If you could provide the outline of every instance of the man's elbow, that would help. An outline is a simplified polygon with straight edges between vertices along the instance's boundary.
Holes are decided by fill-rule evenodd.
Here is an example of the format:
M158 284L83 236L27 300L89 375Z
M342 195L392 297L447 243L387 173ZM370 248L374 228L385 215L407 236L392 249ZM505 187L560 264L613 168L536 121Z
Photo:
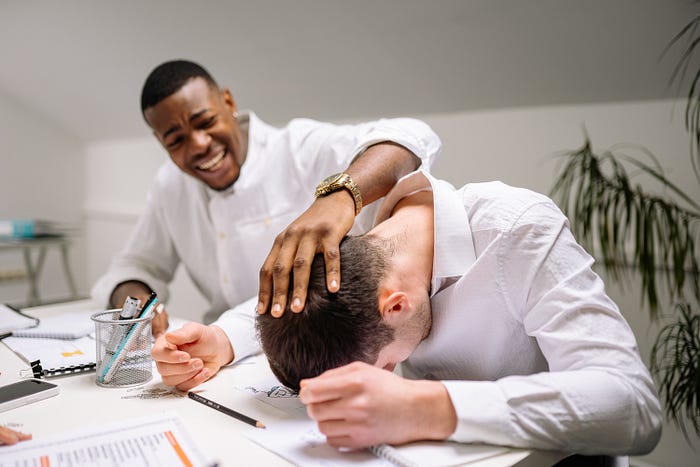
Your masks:
M628 455L642 455L650 453L656 446L660 439L662 433L663 417L663 413L659 401L656 397L651 396L637 403L638 422L632 428L634 431L630 448Z

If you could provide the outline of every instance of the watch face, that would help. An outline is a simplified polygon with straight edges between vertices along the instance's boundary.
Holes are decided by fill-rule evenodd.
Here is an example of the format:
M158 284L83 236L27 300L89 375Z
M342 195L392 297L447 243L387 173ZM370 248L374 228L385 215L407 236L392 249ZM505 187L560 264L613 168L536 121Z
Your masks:
M330 176L324 179L321 183L323 185L329 185L337 181L343 174L342 173L338 173Z

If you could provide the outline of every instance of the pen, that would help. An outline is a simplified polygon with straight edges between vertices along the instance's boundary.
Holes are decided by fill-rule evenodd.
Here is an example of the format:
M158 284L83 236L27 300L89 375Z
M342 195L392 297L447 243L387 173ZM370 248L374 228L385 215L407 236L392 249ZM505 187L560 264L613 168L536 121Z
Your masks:
M189 398L212 408L225 414L258 428L266 428L263 423L236 411L212 401L200 395L190 391L188 394Z
M136 313L140 304L140 300L136 298L130 297L132 296L127 296L123 305L120 315L119 319L123 320L124 319L131 319Z
M117 347L130 328L126 325L114 325L114 331L106 347L106 352L113 355L115 352ZM128 296L125 301L118 319L123 320L132 319L137 312L140 301L141 300Z
M157 301L157 296L156 292L152 291L149 297L142 307L141 312L137 314L136 318L140 318L145 317L147 312L148 312L151 305L151 304L155 305L154 301Z
M109 383L116 371L120 366L125 357L127 344L132 340L132 336L139 333L143 327L144 322L133 325L121 342L119 346L111 357L105 356L108 362L99 372L97 380L101 383ZM139 319L148 317L153 307L157 304L158 300L154 291L144 305L140 313L135 319Z

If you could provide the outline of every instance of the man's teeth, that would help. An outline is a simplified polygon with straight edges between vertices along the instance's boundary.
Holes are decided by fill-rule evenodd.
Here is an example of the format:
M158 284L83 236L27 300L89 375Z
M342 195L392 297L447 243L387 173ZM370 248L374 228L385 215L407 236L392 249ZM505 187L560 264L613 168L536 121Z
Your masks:
M209 170L213 168L218 168L218 166L223 160L225 153L223 150L220 154L209 160L203 163L198 166L198 169L203 170Z

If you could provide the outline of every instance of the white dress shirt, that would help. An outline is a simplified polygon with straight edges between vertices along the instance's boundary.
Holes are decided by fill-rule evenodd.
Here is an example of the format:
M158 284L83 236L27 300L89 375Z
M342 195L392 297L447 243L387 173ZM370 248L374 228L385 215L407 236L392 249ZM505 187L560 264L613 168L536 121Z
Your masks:
M458 426L451 440L556 450L586 454L639 454L651 451L660 437L662 414L650 375L640 358L634 335L616 305L606 295L603 283L591 268L594 259L574 240L565 216L547 196L497 182L469 184L456 191L450 184L417 171L403 178L387 196L376 221L385 220L399 199L414 191L432 186L434 197L434 257L431 295L432 325L428 338L421 342L403 366L406 374L423 379L443 380L457 413Z
M250 113L238 117L243 129L247 127L249 137L247 155L236 184L224 191L214 191L200 181L182 172L169 159L159 170L148 198L147 205L123 251L115 257L108 271L93 287L92 296L102 303L107 303L111 292L119 283L130 280L143 281L158 293L161 303L168 300L168 284L172 279L178 265L182 264L197 288L210 303L212 313L207 316L209 322L223 311L257 295L260 268L276 236L311 205L316 184L328 175L345 170L354 158L370 146L383 141L392 141L405 147L421 159L423 168L429 170L441 147L440 139L425 123L412 119L387 119L355 125L336 125L305 119L295 119L283 128L274 128ZM371 228L374 207L370 206L359 215L353 228L355 234Z
M584 454L639 454L651 451L660 437L662 414L652 380L639 355L633 333L616 306L605 293L603 281L592 271L593 258L573 239L566 217L547 196L496 182L470 184L458 189L419 170L403 178L386 196L377 212L375 224L387 219L398 200L418 190L433 189L434 201L434 253L431 292L432 328L402 367L405 376L443 381L459 418L457 428L450 439L454 441L559 450ZM228 333L236 353L236 360L260 350L253 331L255 299L221 317L217 323Z

